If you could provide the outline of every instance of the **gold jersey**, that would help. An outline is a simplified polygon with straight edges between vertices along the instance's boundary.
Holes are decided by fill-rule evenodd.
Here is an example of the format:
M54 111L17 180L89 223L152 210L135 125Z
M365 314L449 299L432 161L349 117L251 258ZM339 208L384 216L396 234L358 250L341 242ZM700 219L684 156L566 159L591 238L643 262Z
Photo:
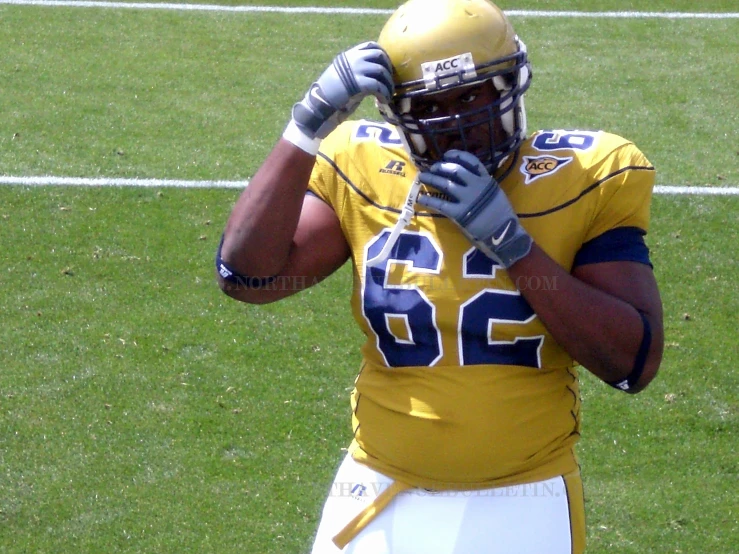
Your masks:
M465 489L491 487L546 479L578 469L574 449L580 430L580 399L575 361L552 337L519 292L523 286L556 288L558 283L541 278L515 284L505 270L473 247L451 220L419 207L383 263L371 267L364 262L379 254L398 218L416 172L394 128L385 124L364 120L344 123L323 142L311 179L310 191L329 204L337 214L351 250L355 281L351 303L355 319L367 338L362 350L363 359L352 396L354 440L350 450L357 461L414 487ZM522 146L514 167L501 184L526 230L543 250L569 272L582 245L610 230L625 226L647 232L654 168L632 143L605 132L541 131L532 135Z

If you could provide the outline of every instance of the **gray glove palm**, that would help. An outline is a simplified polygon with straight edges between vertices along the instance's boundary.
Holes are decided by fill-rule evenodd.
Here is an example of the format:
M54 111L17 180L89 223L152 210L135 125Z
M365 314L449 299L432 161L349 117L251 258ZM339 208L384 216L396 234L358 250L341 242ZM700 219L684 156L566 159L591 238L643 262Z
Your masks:
M323 139L341 123L350 116L366 96L373 95L385 102L389 101L393 91L392 66L389 58L383 49L375 42L365 42L338 55L317 81L313 83L303 99L294 105L292 112L293 120L302 133L310 139Z
M472 154L458 150L450 150L444 154L442 161L436 163L427 170L419 174L419 181L443 193L444 197L432 196L428 194L420 194L417 203L444 215L456 223L471 242L490 258L507 268L529 253L532 243L532 239L521 225L508 199L497 183L489 174L481 162Z

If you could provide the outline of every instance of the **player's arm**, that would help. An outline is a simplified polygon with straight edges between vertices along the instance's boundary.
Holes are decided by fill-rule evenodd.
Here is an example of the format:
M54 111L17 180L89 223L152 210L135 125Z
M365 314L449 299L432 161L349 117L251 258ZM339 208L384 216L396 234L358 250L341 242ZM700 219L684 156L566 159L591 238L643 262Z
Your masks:
M632 393L638 392L647 386L657 373L663 354L663 319L660 295L651 267L640 262L624 261L597 263L579 266L570 274L534 244L528 254L508 268L508 273L514 281L520 285L521 293L558 343L581 364L604 381ZM526 286L522 283L534 282L537 277L556 284L548 289Z
M421 194L416 202L450 217L476 247L505 268L537 315L553 336L577 361L607 383L632 393L643 389L654 377L661 361L663 346L663 329L661 301L650 265L629 261L611 261L578 266L572 274L568 273L535 244L521 224L505 194L478 159L466 152L453 150L444 154L443 159L418 176L421 182L443 193L443 195ZM525 286L535 278L557 284L551 290Z
M268 303L287 297L321 281L336 270L348 259L349 249L336 214L328 204L306 192L315 157L298 148L285 139L281 139L240 197L233 209L226 226L220 251L220 258L233 273L241 278L225 278L217 266L217 279L222 290L234 299L250 303Z
M386 102L392 94L393 86L390 61L386 54L376 43L366 42L339 54L292 110L292 118L282 137L244 191L234 207L227 223L216 257L216 269L219 285L226 294L241 301L257 303L271 302L298 292L326 277L346 261L349 251L336 215L328 205L306 194L320 142L354 111L364 97L372 94Z

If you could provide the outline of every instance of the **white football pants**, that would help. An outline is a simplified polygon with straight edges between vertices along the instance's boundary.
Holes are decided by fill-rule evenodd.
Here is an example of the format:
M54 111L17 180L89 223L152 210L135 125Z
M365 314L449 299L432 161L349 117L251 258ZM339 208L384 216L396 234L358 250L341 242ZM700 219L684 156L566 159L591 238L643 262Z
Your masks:
M422 489L410 489L400 493L341 551L331 540L341 529L392 483L392 479L356 462L348 454L339 469L326 502L311 554L581 554L584 550L584 505L580 475L559 476L545 481L498 488L469 491L429 491Z

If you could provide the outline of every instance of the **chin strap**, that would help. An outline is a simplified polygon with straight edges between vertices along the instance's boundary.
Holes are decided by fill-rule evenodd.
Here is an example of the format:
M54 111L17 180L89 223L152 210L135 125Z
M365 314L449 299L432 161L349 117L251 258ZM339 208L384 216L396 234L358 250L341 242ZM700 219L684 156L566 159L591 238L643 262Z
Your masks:
M366 262L367 266L372 267L376 266L384 262L390 254L400 234L410 223L411 219L415 213L414 207L422 184L417 176L414 180L405 201L399 218L391 232L381 251L374 257Z

